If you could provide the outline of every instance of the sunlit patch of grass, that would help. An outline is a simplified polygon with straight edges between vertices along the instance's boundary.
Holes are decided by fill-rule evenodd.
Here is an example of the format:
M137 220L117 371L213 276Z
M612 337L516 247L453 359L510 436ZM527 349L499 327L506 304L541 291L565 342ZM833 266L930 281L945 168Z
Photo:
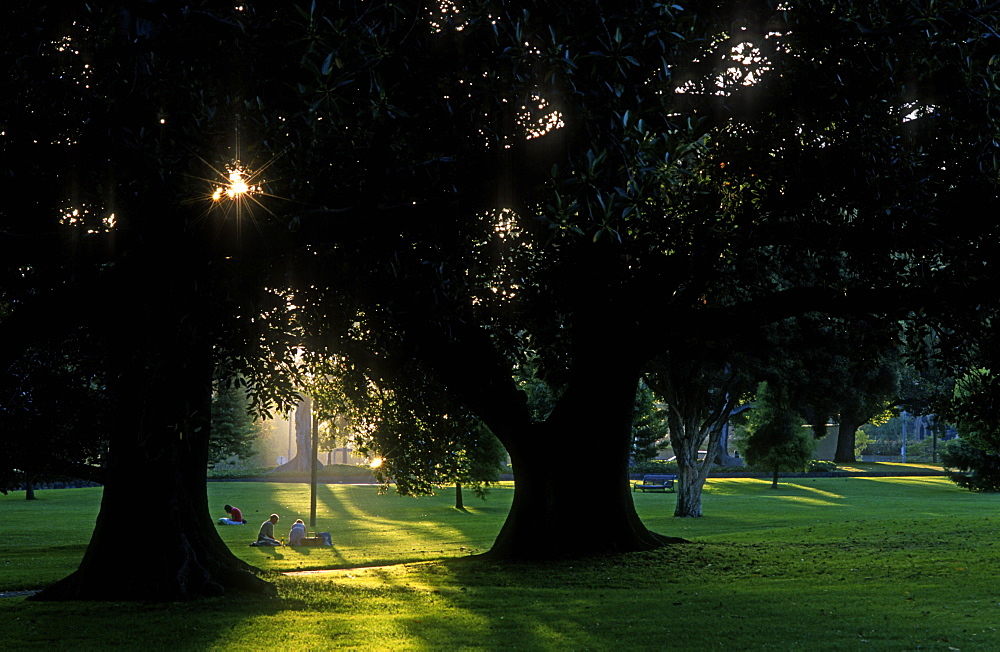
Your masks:
M247 526L220 526L220 533L236 554L249 563L268 570L283 571L380 565L468 555L483 552L490 547L508 510L512 495L510 486L492 490L487 501L465 499L465 511L455 509L453 490L443 490L440 495L420 498L402 497L391 493L379 494L375 486L343 485L319 486L316 525L310 526L309 485L286 483L226 482L209 484L211 503L239 505L250 522ZM287 534L287 529L296 518L302 518L310 531L332 533L333 548L252 548L247 545L256 538L257 528L273 511L282 517L275 532ZM246 515L249 508L254 519Z
M910 462L906 463L892 462L856 462L854 463L837 463L837 471L844 471L869 473L874 472L897 473L936 471L943 471L942 464L922 463Z

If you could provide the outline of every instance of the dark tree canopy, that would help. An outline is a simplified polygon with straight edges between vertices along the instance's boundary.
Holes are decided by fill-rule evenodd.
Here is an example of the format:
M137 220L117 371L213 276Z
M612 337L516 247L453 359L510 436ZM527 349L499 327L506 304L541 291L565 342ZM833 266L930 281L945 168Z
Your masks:
M972 206L996 204L991 121L975 106L992 102L990 89L967 81L987 78L996 41L982 26L991 9L950 2L932 12L822 3L719 3L691 6L585 2L574 6L465 4L439 16L373 3L361 14L326 4L307 17L317 29L308 49L298 116L316 119L311 149L291 159L327 173L308 178L326 208L298 216L316 276L298 280L294 296L317 348L345 356L383 383L412 363L430 371L447 392L483 419L511 451L520 496L494 552L518 555L554 554L546 542L593 518L563 503L531 457L541 441L548 450L616 444L609 483L593 493L618 495L624 461L626 398L646 361L795 315L820 312L890 323L918 312L928 325L942 322L986 287L991 239L967 213ZM657 545L636 520L626 497L592 497L615 527L593 528L620 534L586 543L600 550ZM539 362L539 375L560 391L546 420L536 422L511 378L527 357ZM561 514L538 514L540 504L561 504Z
M78 332L56 342L43 342L28 348L8 366L0 384L0 431L5 435L0 441L3 451L0 461L0 491L5 493L15 486L47 479L71 479L103 482L104 476L102 466L107 454L107 428L110 421L109 406L105 390L106 380L99 348L95 356L94 343L83 333Z
M61 14L21 3L0 27L0 54L9 71L0 98L3 196L27 200L0 205L5 339L27 347L82 323L105 336L113 412L109 481L94 541L77 575L48 592L48 597L189 597L238 588L265 590L222 545L209 520L203 491L212 382L219 369L245 374L261 405L289 399L295 347L319 357L337 355L374 384L417 396L427 381L496 434L511 455L517 485L512 511L494 547L495 556L537 557L647 549L666 542L638 521L625 481L636 383L649 360L804 312L859 315L875 320L914 319L914 331L977 321L994 308L996 236L977 216L997 208L995 69L997 8L982 2L893 3L715 2L692 5L638 2L418 4L381 1L311 3L307 6L157 1L116 4L69 3ZM163 487L161 499L195 518L176 525L186 543L163 544L162 569L114 573L115 583L89 581L117 567L108 543L136 506L122 489L142 479ZM551 412L537 420L514 376L529 361L555 393ZM560 486L539 449L569 451L565 463L594 470L585 490ZM247 183L243 207L210 196L235 180ZM45 320L59 308L69 322Z

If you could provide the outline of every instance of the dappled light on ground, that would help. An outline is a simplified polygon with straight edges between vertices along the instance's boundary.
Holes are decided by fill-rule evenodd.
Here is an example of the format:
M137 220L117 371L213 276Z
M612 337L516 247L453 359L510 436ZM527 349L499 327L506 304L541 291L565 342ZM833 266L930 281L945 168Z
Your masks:
M484 552L492 543L509 508L512 492L510 488L498 488L491 491L487 500L466 500L466 511L454 510L454 489L444 488L437 496L417 498L379 493L374 485L322 485L318 486L316 526L309 526L309 488L306 483L210 483L209 492L232 504L253 505L262 514L278 513L281 519L275 530L278 536L287 536L289 526L297 518L303 518L309 532L331 532L333 547L287 548L280 559L258 548L250 548L247 544L255 538L259 520L242 527L220 528L220 533L237 555L251 564L279 572L323 568L346 568L419 561L469 555Z
M762 641L782 641L782 649L1000 649L996 627L1000 606L992 578L1000 559L999 495L966 493L943 478L797 479L774 493L767 482L751 479L711 480L707 485L704 519L673 519L671 495L635 495L637 511L654 530L684 536L693 542L656 551L549 563L494 563L469 553L492 542L509 507L510 489L497 491L465 513L454 510L453 494L417 499L377 494L373 487L336 486L321 490L316 526L334 534L334 548L248 548L261 520L272 512L281 514L280 533L298 516L308 516L308 486L283 483L211 483L210 502L243 506L250 525L219 527L220 534L243 559L273 571L317 570L312 573L273 576L280 598L210 599L164 607L144 604L30 603L19 597L0 599L6 639L23 649L134 649L149 645L150 632L155 632L156 646L173 649L248 649L258 647L264 631L269 645L299 649L613 649L625 645L642 649L761 649ZM99 490L43 491L38 505L0 496L9 524L24 522L82 512L73 535L60 523L52 530L75 541L85 538L100 500ZM59 578L33 563L66 548L59 540L39 547L30 528L11 527L12 544L0 556L0 577L42 577ZM144 622L143 628L121 627L121 622ZM72 542L74 554L82 556L83 546ZM124 549L142 557L141 546Z

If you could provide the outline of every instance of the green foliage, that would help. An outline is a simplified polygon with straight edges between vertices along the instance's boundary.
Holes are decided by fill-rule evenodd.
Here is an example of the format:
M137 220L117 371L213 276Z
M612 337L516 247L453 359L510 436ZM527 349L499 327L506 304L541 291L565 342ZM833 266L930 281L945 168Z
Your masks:
M676 461L669 462L665 460L656 460L649 459L633 463L629 468L629 474L678 474L678 465Z
M247 458L256 454L256 439L259 434L259 430L248 410L248 404L245 390L239 385L225 386L220 384L212 400L212 412L211 435L209 441L209 469L234 457Z
M854 451L855 455L855 459L860 459L863 451L874 441L862 427L857 430L855 434L855 447Z
M836 471L838 467L834 462L818 460L810 460L806 469L808 472L821 473Z
M273 467L249 467L234 469L208 469L208 479L213 480L258 479L275 478L282 480L302 482L309 482L311 476L310 472L288 471L275 472ZM322 482L352 482L371 483L375 482L372 471L367 465L361 466L338 464L325 464L323 468L317 470L317 477Z
M497 483L508 455L502 444L484 424L441 387L429 369L412 361L391 375L379 378L373 377L370 371L347 363L343 358L330 358L313 354L310 367L316 374L307 388L325 412L321 417L344 424L345 431L338 436L351 438L360 455L380 458L381 464L374 469L375 477L386 487L393 482L396 492L407 495L428 495L445 485L459 481L483 498L490 486Z
M743 449L745 459L750 466L769 472L790 471L802 471L807 467L816 446L810 430L802 427L802 419L791 410L786 389L769 383L762 383L758 388L756 406L748 425L748 435Z
M660 442L668 435L668 428L666 415L667 411L656 404L656 398L652 391L645 382L640 380L636 391L635 404L632 425L632 439L631 456L633 460L640 461L648 460L653 457L664 447Z
M99 349L95 350L94 338L82 331L74 333L65 341L47 342L42 346L28 348L0 373L0 460L0 493L25 481L64 478L74 478L101 481L108 448L108 428L111 421L110 404L106 389L106 373Z
M791 405L821 436L823 426L830 418L856 426L882 416L899 393L899 378L902 367L901 349L895 339L898 323L814 313L809 313L783 321L767 331L771 348L761 375L761 379L778 381L789 388Z
M499 483L501 473L506 471L507 452L500 441L480 421L474 424L475 432L472 438L466 440L466 447L462 452L463 458L460 464L460 472L455 480L472 488L477 497L485 499L490 487Z
M2 338L21 344L59 308L61 335L80 322L108 330L120 350L174 341L177 330L246 371L260 390L281 397L290 353L301 346L344 357L368 374L349 378L378 391L381 417L359 422L395 466L395 478L417 490L458 473L458 454L473 427L448 428L443 415L481 418L523 456L539 443L523 394L513 387L511 367L529 349L544 352L545 382L575 384L552 414L599 409L580 386L632 387L634 371L655 355L811 309L897 316L916 309L939 320L943 303L977 306L995 285L996 236L968 216L995 208L997 199L995 34L996 7L961 3L751 3L680 6L666 3L467 2L432 20L420 4L375 0L364 3L315 3L297 12L278 2L244 11L205 1L177 13L77 2L66 16L38 3L21 3L0 28L6 72L0 106L4 118L2 195L23 199L0 207L0 229L8 238L2 279L26 325ZM276 183L253 229L235 215L205 214L206 174L231 162L222 147L236 132L243 157L271 163ZM162 377L155 350L121 363L134 387ZM535 138L532 127L555 117L566 126ZM600 437L629 437L624 410L618 428L605 428ZM455 407L424 391L429 384L452 396ZM163 415L169 406L150 400L146 414ZM69 209L82 211L77 224L60 224ZM87 298L68 308L65 294ZM178 440L166 427L156 439Z
M912 417L894 416L881 425L866 424L861 427L856 443L858 447L856 450L857 456L862 454L880 456L898 456L902 455L903 439L903 426L907 428L906 449L906 456L909 461L917 461L930 462L934 461L934 439L930 436L919 439L913 434ZM860 446L863 440L864 446Z
M906 458L908 462L929 463L940 461L940 450L946 445L946 441L942 441L936 444L932 437L926 437L918 440L908 439L906 446Z
M679 464L675 461L671 461L651 459L631 464L628 470L629 474L633 475L644 474L679 474ZM746 473L747 469L743 466L736 466L730 467L714 465L712 471L714 473Z
M534 422L543 422L551 413L557 401L557 396L548 383L538 377L539 365L538 360L532 357L528 361L517 366L514 371L514 378L518 389L526 394L527 406Z
M875 424L871 423L862 425L861 430L865 432L870 442L891 441L897 442L897 450L902 437L902 426L903 422L901 418L897 417L892 417L883 423L879 424Z
M223 469L209 468L207 472L207 476L209 480L224 480L247 479L253 479L266 477L273 469L273 467L246 467L248 468Z
M948 442L940 454L941 461L945 469L952 472L951 479L959 486L972 491L989 492L1000 492L1000 454L982 449L972 442L965 439L956 439Z
M943 416L954 423L964 439L974 446L1000 454L1000 375L994 373L989 369L976 369L970 371L956 381L952 402Z

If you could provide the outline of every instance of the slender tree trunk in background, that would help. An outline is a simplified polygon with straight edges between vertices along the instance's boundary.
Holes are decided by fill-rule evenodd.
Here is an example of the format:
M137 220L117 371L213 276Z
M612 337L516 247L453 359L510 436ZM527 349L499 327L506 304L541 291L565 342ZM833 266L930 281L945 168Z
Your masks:
M455 494L456 498L455 505L456 509L460 510L464 510L464 503L462 486L461 482L455 482Z
M702 517L701 491L716 460L722 458L722 445L723 431L737 403L739 377L728 368L713 378L711 374L706 376L704 363L696 359L685 359L681 354L678 359L667 358L651 365L645 376L646 381L668 405L667 417L671 445L678 463L677 495L674 517ZM704 444L705 458L699 461L699 452Z
M772 482L771 489L777 489L779 480L779 470L776 466L773 471Z
M25 479L25 500L36 500L34 485L32 481Z
M678 468L677 495L674 517L702 517L702 490L721 448L722 433L735 401L725 397L720 404L713 406L707 405L702 396L688 396L691 389L672 382L661 386L658 390L669 405L668 419L672 447L677 459ZM699 461L699 451L704 444L706 452L705 458Z
M311 444L310 449L311 453L309 457L310 465L310 527L315 527L316 523L317 507L318 498L317 494L318 474L319 467L323 466L318 459L319 440L318 419L314 411L311 420Z
M515 481L515 491L511 510L488 556L512 559L546 559L593 554L647 550L683 540L667 538L649 531L636 514L630 491L628 473L632 412L638 372L607 356L600 360L590 359L576 365L570 385L547 421L520 432L497 432L510 454ZM560 466L569 469L587 469L584 474L559 472L553 469L552 452L557 452Z
M715 424L706 432L705 425L696 418L682 419L675 415L668 417L673 445L678 465L677 497L674 514L675 517L702 517L702 490L716 459L721 440L721 425ZM706 447L707 455L699 461L698 452L703 443Z

